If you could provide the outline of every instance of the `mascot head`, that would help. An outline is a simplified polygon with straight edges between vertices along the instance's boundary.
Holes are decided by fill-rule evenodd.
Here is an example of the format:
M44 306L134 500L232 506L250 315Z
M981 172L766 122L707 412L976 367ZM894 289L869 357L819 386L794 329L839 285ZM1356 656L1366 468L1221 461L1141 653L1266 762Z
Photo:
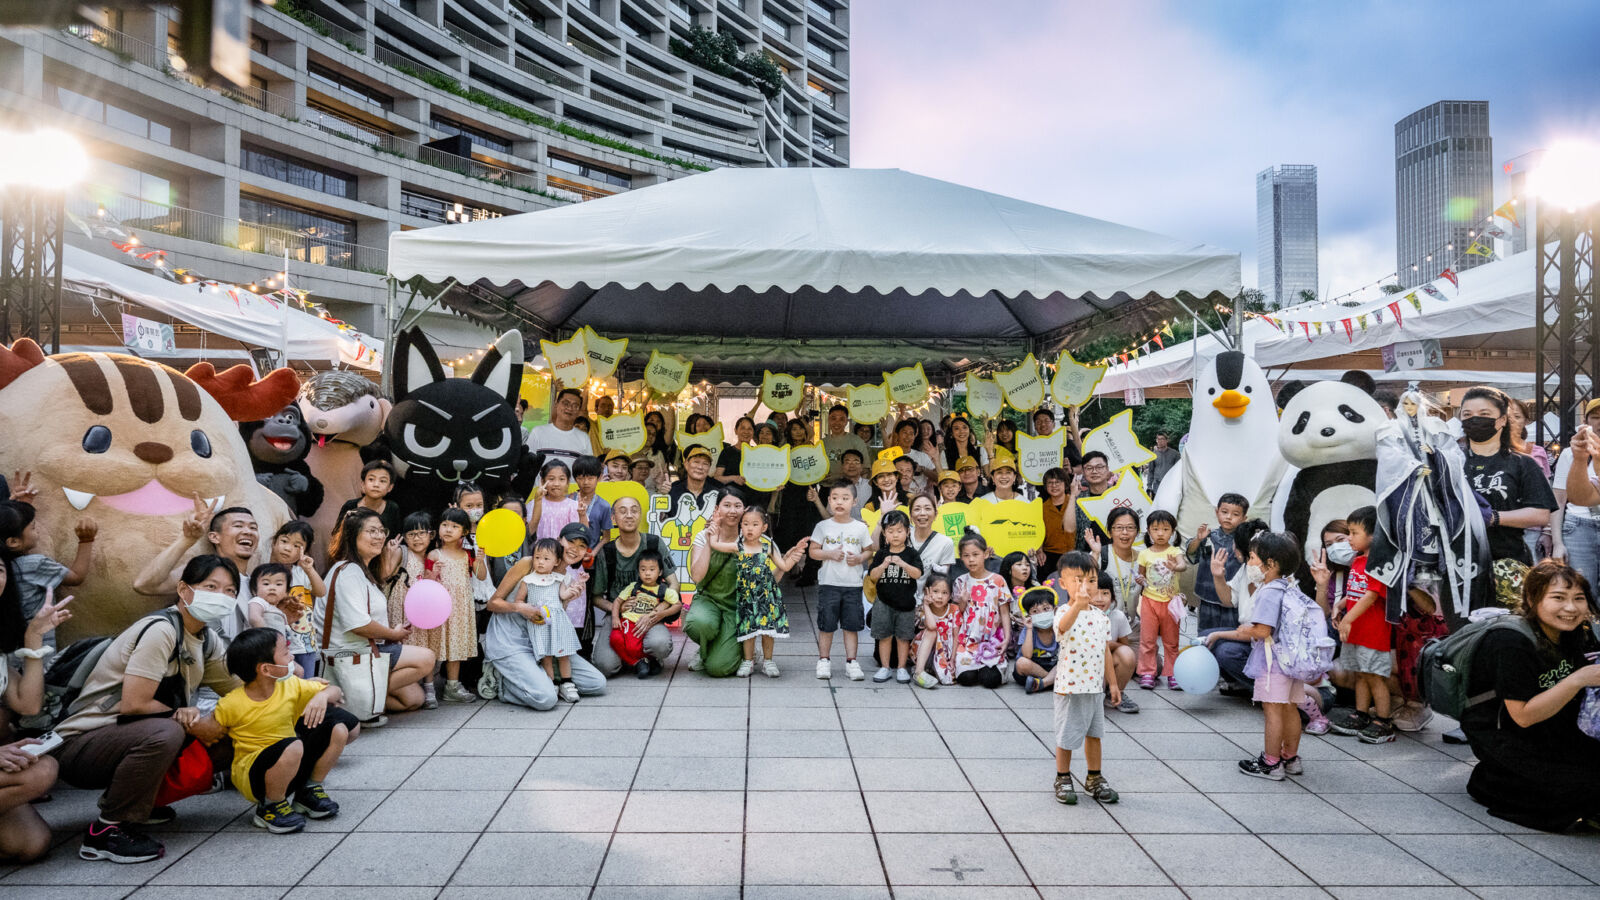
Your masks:
M401 474L410 477L427 476L450 482L512 478L522 452L522 433L513 408L521 383L523 348L520 332L514 330L502 335L479 362L469 379L447 377L430 343L418 328L403 331L394 350L393 391L396 400L385 425L385 433Z
M1288 462L1303 469L1321 465L1375 458L1377 431L1388 419L1368 388L1373 382L1365 373L1355 372L1338 381L1322 381L1304 385L1286 386L1279 396L1283 407L1278 437L1279 450Z
M299 409L318 447L332 441L340 441L360 447L373 443L382 434L384 421L390 409L390 403L380 395L377 386L362 376L346 371L329 371L317 375L307 381L299 396Z
M265 420L242 423L240 429L252 459L268 467L283 466L304 459L312 444L312 436L298 405L290 404Z

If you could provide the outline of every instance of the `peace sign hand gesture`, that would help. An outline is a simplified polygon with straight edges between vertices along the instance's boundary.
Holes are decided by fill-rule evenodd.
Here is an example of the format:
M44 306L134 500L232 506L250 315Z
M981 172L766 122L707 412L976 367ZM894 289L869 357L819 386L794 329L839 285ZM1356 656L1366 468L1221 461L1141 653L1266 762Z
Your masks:
M182 524L182 533L187 539L195 540L204 535L216 510L209 502L201 498L198 492L193 492L192 497L193 508Z
M41 642L44 636L72 617L72 613L67 607L74 597L70 595L62 599L59 603L55 602L53 588L46 588L44 601L38 611L28 623L27 630L29 636L39 638Z
M32 471L17 471L13 474L11 486L10 499L20 501L32 503L37 496L38 490L31 485Z

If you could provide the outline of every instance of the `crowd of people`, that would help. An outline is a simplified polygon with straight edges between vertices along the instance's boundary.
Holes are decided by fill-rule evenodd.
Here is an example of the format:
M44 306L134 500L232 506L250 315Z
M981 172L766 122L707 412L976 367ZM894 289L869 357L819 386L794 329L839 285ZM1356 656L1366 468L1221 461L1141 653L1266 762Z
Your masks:
M32 807L60 781L104 792L78 852L86 859L141 863L165 852L146 827L173 821L178 799L231 786L251 805L254 825L287 834L340 810L326 786L346 745L396 713L492 699L540 711L605 691L608 677L654 677L672 655L674 626L693 644L688 668L710 677L782 677L773 648L791 629L781 583L814 589L818 679L833 679L837 635L844 678L927 689L1018 687L1055 696L1055 799L1118 801L1100 749L1107 715L1138 715L1132 689L1181 690L1175 668L1185 634L1215 654L1224 690L1246 693L1264 709L1262 752L1239 763L1240 775L1280 780L1307 770L1298 748L1304 731L1381 744L1425 725L1429 713L1415 672L1426 638L1442 636L1436 598L1414 587L1403 623L1387 620L1384 587L1365 570L1378 512L1364 506L1324 529L1321 551L1302 561L1301 541L1254 516L1246 497L1225 493L1197 534L1179 534L1171 511L1117 508L1097 523L1075 501L1108 492L1120 476L1103 453L1081 451L1076 415L1039 410L1024 425L1038 435L1069 428L1060 466L1048 470L1038 493L1018 476L1015 423L904 419L886 431L852 424L843 405L826 410L819 436L807 418L738 419L726 447L676 449L671 411L649 411L643 450L606 453L586 430L583 394L561 390L548 423L528 429L527 444L544 459L532 496L494 496L463 482L446 508L401 515L393 466L374 460L328 536L297 520L265 537L247 508L213 509L197 498L179 539L138 576L141 593L170 592L175 604L115 634L58 648L54 630L71 617L70 589L88 570L98 529L83 518L70 563L37 554L29 478L19 472L1 503L0 689L14 735L49 733L0 746L0 855L26 862L47 853L51 834ZM1480 762L1467 788L1497 816L1549 830L1600 825L1600 742L1580 729L1579 708L1600 692L1595 598L1600 400L1589 403L1587 425L1555 461L1555 481L1525 440L1519 404L1492 388L1471 389L1458 410L1468 475L1480 499L1494 557L1523 565L1506 626L1484 639L1469 677L1473 704L1460 724ZM1012 500L1040 503L1045 527L1038 548L998 555L975 529L953 538L934 525L943 503ZM677 565L631 495L608 504L596 486L626 479L671 498L717 499L686 560L693 597L680 595ZM830 462L823 484L756 491L739 475L742 447L821 440ZM476 522L502 508L526 522L525 540L512 554L487 557L473 540ZM406 599L422 581L436 581L450 597L450 615L433 629L411 625ZM1148 480L1157 482L1178 461L1171 435L1159 434ZM80 677L61 687L46 677L70 657ZM1068 764L1082 750L1088 777L1076 783ZM684 429L698 435L715 424L697 413ZM310 551L326 539L328 565L318 570ZM612 415L615 404L601 397L593 414Z

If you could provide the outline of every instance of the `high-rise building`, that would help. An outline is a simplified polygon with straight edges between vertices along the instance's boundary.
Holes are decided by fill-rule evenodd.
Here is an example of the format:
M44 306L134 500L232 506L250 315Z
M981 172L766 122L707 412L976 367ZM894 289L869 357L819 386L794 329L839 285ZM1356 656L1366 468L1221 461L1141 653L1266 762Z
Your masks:
M1267 304L1275 308L1302 302L1305 292L1315 295L1318 285L1318 227L1317 170L1315 165L1279 165L1262 170L1257 176L1258 288L1264 293Z
M1401 285L1411 286L1434 279L1446 265L1465 270L1488 260L1484 257L1463 255L1493 209L1493 161L1487 101L1439 101L1408 115L1395 124L1397 271Z
M68 196L69 212L117 220L138 234L144 246L168 250L175 265L245 285L289 264L292 281L345 320L375 334L385 294L386 244L390 232L561 206L722 166L847 166L849 158L849 1L829 0L296 0L254 8L250 36L250 84L239 89L213 90L188 77L178 52L176 6L94 9L98 23L64 28L0 28L0 116L18 123L59 126L79 136L94 159L89 182Z

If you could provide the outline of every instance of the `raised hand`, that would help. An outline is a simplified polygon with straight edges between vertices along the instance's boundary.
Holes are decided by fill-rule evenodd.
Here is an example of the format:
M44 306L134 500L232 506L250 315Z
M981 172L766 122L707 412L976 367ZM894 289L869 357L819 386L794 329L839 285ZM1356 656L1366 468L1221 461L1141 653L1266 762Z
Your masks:
M1222 549L1217 549L1211 556L1210 570L1213 575L1218 578L1226 578L1226 565L1230 558L1229 552Z
M72 613L67 607L74 598L70 595L62 599L59 603L55 602L53 588L47 587L43 604L29 622L27 628L28 632L41 638L72 617Z
M1321 585L1327 584L1331 574L1326 562L1326 550L1316 549L1311 552L1308 566L1316 584Z
M1085 543L1091 553L1097 556L1101 551L1102 547L1102 543L1095 532L1092 529L1085 532L1084 537Z
M75 535L80 543L94 541L98 532L98 527L96 522L92 517L84 516L79 519L75 526Z
M1195 536L1196 542L1203 542L1208 536L1210 532L1209 525L1203 522L1198 528Z
M191 496L193 505L191 513L187 516L182 524L182 532L184 537L194 540L204 535L215 512L213 506L207 501L201 498L198 492L193 492Z
M20 501L32 503L37 496L38 490L31 485L32 471L15 471L10 484L11 490L10 499Z

